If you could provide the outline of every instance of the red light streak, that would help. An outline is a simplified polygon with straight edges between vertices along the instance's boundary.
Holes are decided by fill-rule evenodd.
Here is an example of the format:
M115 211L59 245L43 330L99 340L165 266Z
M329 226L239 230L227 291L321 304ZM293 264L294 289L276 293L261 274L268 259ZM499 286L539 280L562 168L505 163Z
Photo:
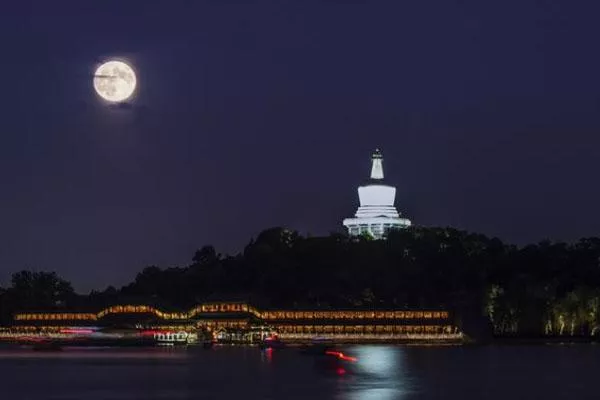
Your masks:
M16 338L20 341L31 342L44 342L45 340L46 339L35 337L23 336Z
M94 330L90 329L64 329L59 332L66 334L90 334L94 332Z
M326 351L325 354L330 355L336 356L337 358L345 361L349 361L356 362L357 360L357 358L344 355L342 352L332 351Z

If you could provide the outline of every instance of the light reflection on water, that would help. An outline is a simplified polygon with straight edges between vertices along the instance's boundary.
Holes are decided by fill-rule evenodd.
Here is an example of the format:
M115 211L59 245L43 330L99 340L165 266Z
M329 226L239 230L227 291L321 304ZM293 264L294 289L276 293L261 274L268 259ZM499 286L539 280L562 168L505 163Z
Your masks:
M391 346L355 346L347 351L358 359L353 375L341 377L339 384L339 391L338 398L353 400L384 400L401 399L411 392L411 383L405 365L405 356L403 348Z
M257 348L237 347L218 347L208 350L197 348L115 349L70 349L60 352L36 352L29 350L0 350L0 375L2 379L2 398L114 400L145 399L244 399L313 400L328 399L349 400L476 399L505 400L511 398L578 399L597 399L597 395L586 389L596 387L597 373L600 368L600 346L504 346L472 347L353 346L343 349L344 354L358 358L357 362L323 367L316 357L299 354L296 349L262 351Z
M181 359L189 357L188 353L184 351L171 349L151 348L142 351L138 350L117 349L111 348L65 348L60 351L34 351L26 348L24 349L8 350L0 351L0 360L21 359L41 359L56 360L65 359L82 360L89 359L124 360L129 359L136 360L165 359Z
M390 377L396 375L399 371L400 373L403 366L403 355L399 348L388 346L358 346L350 349L351 353L357 356L360 369L365 373L378 376Z

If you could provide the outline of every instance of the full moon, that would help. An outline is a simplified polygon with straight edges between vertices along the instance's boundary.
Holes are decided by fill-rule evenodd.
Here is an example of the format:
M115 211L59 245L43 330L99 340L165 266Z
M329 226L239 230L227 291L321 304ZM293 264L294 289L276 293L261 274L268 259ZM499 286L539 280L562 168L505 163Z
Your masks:
M108 61L100 66L95 72L93 82L95 91L104 99L110 102L123 102L132 96L136 87L136 78L135 73L129 65L120 61Z

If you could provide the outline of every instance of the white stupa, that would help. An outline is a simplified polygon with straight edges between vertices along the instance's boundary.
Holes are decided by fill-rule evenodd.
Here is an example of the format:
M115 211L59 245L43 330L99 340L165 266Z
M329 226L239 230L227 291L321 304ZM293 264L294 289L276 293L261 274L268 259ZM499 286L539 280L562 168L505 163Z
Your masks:
M394 206L396 188L383 183L384 174L383 171L383 158L378 148L372 156L372 164L370 180L368 184L358 188L358 192L360 204L354 218L348 218L344 219L343 224L348 229L348 233L353 236L365 234L369 234L376 239L381 239L389 229L405 228L411 225L411 221L405 218L401 218L399 213Z

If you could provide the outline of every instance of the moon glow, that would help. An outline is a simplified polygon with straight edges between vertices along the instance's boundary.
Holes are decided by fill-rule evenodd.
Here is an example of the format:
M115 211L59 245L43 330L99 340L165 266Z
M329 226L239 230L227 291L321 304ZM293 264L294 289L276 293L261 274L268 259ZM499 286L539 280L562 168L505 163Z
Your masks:
M108 61L100 66L95 72L93 82L94 88L100 97L110 102L122 102L131 97L135 90L137 82L135 73L129 65L120 61Z

